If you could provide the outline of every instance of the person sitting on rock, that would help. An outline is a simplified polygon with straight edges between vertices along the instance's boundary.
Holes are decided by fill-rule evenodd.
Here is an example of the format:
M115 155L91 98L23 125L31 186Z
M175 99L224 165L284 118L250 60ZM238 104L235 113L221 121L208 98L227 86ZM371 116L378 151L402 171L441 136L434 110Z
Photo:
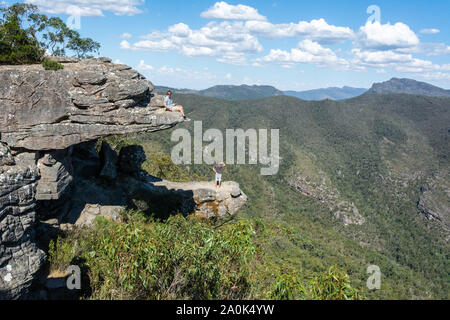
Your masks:
M172 98L171 100L172 92L169 90L168 90L165 97L164 102L164 106L167 110L171 111L175 111L180 112L186 122L191 120L189 119L185 116L183 107L173 103Z
M224 162L218 162L213 168L214 173L215 171L216 177L216 187L221 187L222 183L222 172L224 167L226 166Z

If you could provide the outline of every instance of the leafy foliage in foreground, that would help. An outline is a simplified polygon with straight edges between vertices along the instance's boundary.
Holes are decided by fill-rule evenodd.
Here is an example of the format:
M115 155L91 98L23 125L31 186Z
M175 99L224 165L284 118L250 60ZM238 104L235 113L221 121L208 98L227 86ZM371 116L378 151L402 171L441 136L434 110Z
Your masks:
M181 216L174 216L163 222L153 222L147 223L140 220L119 224L102 219L98 219L94 230L79 235L80 251L73 258L85 262L85 266L88 270L89 280L92 293L91 298L110 299L218 299L243 298L248 296L250 287L248 278L255 249L251 241L253 230L251 225L244 221L215 230L213 226L198 221L194 218L188 219ZM60 247L50 251L50 262L56 262L63 260L67 261L65 252L70 246L65 245L65 241L74 242L70 239L60 240L55 244Z
M126 223L115 223L99 217L93 229L77 231L51 242L49 252L50 270L63 271L72 263L81 264L84 293L84 298L97 299L250 299L254 298L283 299L305 299L307 294L298 273L280 274L275 278L261 267L265 264L264 255L255 243L254 238L257 229L249 219L217 226L193 217L187 218L180 215L174 216L163 222L149 220L141 213L128 211L126 215Z
M356 300L360 299L358 291L353 288L350 284L350 280L348 275L337 270L336 271L336 267L331 267L328 271L316 276L310 283L310 290L311 290L313 299L318 300Z
M274 288L269 294L269 298L276 300L295 300L304 299L306 296L306 292L305 288L302 283L300 277L294 272L286 274L281 274L275 279Z

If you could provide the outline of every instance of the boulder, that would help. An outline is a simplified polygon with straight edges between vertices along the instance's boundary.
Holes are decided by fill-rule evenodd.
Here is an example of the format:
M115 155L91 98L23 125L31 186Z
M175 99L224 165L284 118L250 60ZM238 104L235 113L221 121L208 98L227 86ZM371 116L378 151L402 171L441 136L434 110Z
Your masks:
M81 213L80 217L77 220L74 225L78 227L88 227L92 225L95 219L99 216L101 216L116 222L120 220L120 212L124 210L124 206L113 206L94 204L87 204Z
M72 177L73 169L71 159L71 149L65 150L58 150L46 153L45 153L43 157L39 159L37 165L40 170L41 177L38 183L36 193L36 200L55 200L60 199L63 193L69 188L72 181Z
M241 190L238 183L231 181L223 182L221 187L216 187L215 182L180 182L160 181L151 183L152 192L154 193L178 195L184 199L181 205L189 208L190 201L193 200L195 205L192 211L183 213L193 213L202 218L221 218L233 215L247 203L247 197Z

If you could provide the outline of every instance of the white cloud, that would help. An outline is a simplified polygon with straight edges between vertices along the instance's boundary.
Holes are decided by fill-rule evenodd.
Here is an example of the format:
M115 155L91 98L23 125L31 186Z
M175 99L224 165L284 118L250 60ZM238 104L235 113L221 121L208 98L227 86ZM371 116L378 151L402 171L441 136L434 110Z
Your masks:
M445 80L450 79L450 65L442 65L434 64L432 61L414 58L412 54L402 53L395 51L396 50L374 51L363 50L356 48L352 50L354 57L351 62L353 66L358 66L362 68L368 67L377 69L376 73L380 73L380 68L391 68L397 72L413 74L415 78L422 78L428 80Z
M177 46L171 42L172 41L166 39L162 39L162 40L155 41L149 40L145 40L134 43L133 46L130 45L127 47L121 45L122 50L123 49L136 49L156 51L168 51L177 49ZM125 42L127 41L122 41Z
M223 2L217 2L211 7L205 11L201 13L201 17L212 19L240 20L248 20L263 21L267 18L258 13L257 9L252 7L240 4L236 5L231 5L227 3L222 1Z
M418 37L410 27L402 22L382 24L378 22L368 22L360 28L357 34L349 27L331 25L323 18L304 21L276 24L271 23L254 8L243 5L231 5L225 2L216 2L213 6L202 13L201 17L224 20L210 22L198 29L192 29L185 23L181 22L170 26L165 30L157 30L140 37L141 40L133 43L123 40L120 44L121 49L134 50L144 50L164 52L174 52L191 57L213 57L219 62L238 65L247 65L249 56L263 52L263 48L259 41L260 37L269 39L288 38L301 38L297 46L289 50L272 48L261 57L254 59L251 65L257 67L270 63L278 65L283 68L291 68L298 64L311 64L335 69L360 71L372 67L377 74L394 71L444 79L449 74L448 65L439 66L430 61L414 58L415 53L421 53L429 56L450 54L450 46L442 43L421 43ZM162 78L170 74L179 78L184 74L188 80L187 72L183 69L167 67L154 68L141 61L138 67ZM339 49L334 51L323 44L353 40L353 48L349 53ZM422 33L438 33L438 29L423 29ZM230 73L224 76L229 80L233 79ZM124 33L122 39L130 39ZM348 53L354 57L348 58ZM204 77L209 73L204 72Z
M386 24L380 24L380 22L376 21L372 23L368 21L365 26L361 26L359 34L359 38L357 42L363 48L375 50L386 50L402 48L410 48L419 45L419 40L416 34L406 24L399 22L392 25L390 23Z
M427 56L429 56L450 55L450 46L443 43L427 43L423 45L423 48Z
M137 65L137 69L142 70L154 70L154 67L150 65L145 64L145 61L144 60L140 60L140 62L138 66Z
M320 65L324 66L325 65L332 67L342 67L346 68L350 65L346 60L338 57L336 55L330 48L325 48L318 43L307 39L299 42L297 48L293 48L289 51L278 49L271 49L268 55L261 58L256 59L257 63L265 62L266 63L275 63L280 64L286 67L286 66L294 64L304 63Z
M211 22L202 28L197 30L192 30L188 25L181 23L170 26L166 32L154 32L144 37L146 40L139 41L129 46L121 44L121 48L126 49L142 50L161 51L175 51L181 54L192 57L201 56L207 56L216 57L219 62L234 64L245 64L247 55L261 52L263 48L256 37L247 33L242 27L242 22L224 22L219 23Z
M229 80L232 79L232 75L229 73L228 72L225 76L225 78Z
M275 24L266 21L265 17L261 16L255 8L242 5L231 5L225 2L216 2L213 6L202 13L203 17L235 21L210 22L200 29L193 30L186 24L181 22L171 26L165 31L157 30L141 37L143 40L130 44L126 42L121 43L121 49L157 51L161 52L172 51L191 57L198 57L202 56L215 57L217 61L237 65L246 65L248 56L262 52L263 48L258 39L259 36L267 38L279 38L283 37L294 38L304 38L321 44L347 40L356 38L354 32L349 28L330 25L323 19L307 21L301 21L297 23ZM336 59L337 64L342 64L342 60ZM258 62L253 65L257 66Z
M53 14L67 14L71 15L76 14L82 16L104 16L104 11L108 11L113 13L116 15L134 15L142 12L143 11L137 7L144 4L146 0L68 0L25 0L26 3L37 5L41 11Z
M183 37L187 37L190 33L191 30L190 30L189 26L183 23L179 23L174 25L173 25L168 28L169 33L170 33L177 36Z
M330 25L322 18L317 20L312 20L309 22L305 21L301 21L297 23L273 24L269 22L247 21L245 23L245 27L248 31L250 33L268 38L278 38L287 37L296 38L303 37L325 43L328 42L334 42L352 39L355 37L354 31L347 27L341 27Z
M412 60L412 55L408 54L398 53L394 51L366 51L356 48L351 51L355 56L354 62L358 64L371 65L378 65L382 66L393 63L401 63L408 62Z
M146 64L144 60L140 60L139 64L135 68L154 83L160 85L166 85L177 88L184 88L186 83L190 83L193 90L194 88L192 84L194 80L198 84L202 84L202 87L209 87L215 84L214 82L217 76L209 72L205 72L164 65L159 67L153 66Z
M428 72L419 74L419 77L421 77L428 80L450 80L450 73L446 73L438 71L439 72Z
M420 32L420 33L425 34L436 34L440 32L440 30L438 29L433 28L430 28L426 29L422 29Z
M123 39L128 39L132 38L132 35L130 33L124 32L126 33L122 33L120 37Z
M130 43L126 40L124 40L120 42L120 48L125 49L130 49L131 47Z

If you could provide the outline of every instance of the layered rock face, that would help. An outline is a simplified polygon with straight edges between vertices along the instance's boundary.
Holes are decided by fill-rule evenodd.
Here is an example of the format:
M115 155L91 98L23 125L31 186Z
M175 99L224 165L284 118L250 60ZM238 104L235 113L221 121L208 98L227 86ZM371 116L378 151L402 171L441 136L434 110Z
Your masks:
M39 172L36 165L17 164L5 144L0 143L1 152L0 159L0 278L0 299L13 299L22 296L30 285L33 279L33 275L38 271L45 259L45 253L38 248L34 241L34 225L36 217L35 207L36 203L35 199L37 182L39 178Z
M127 66L113 63L107 57L80 61L73 60L69 63L64 63L64 70L54 71L46 71L39 65L15 66L0 66L0 299L12 299L25 297L32 280L45 261L45 253L37 247L35 236L37 203L40 199L45 204L59 199L73 187L73 179L72 146L87 141L114 134L119 134L156 131L172 127L183 120L180 114L175 112L164 112L162 96L153 94L153 85L136 71Z
M164 112L162 96L153 94L153 85L136 71L125 65L111 63L111 59L103 58L82 60L76 63L66 63L63 70L55 71L44 70L40 65L24 66L0 66L0 123L1 141L6 142L10 148L22 148L30 150L60 150L76 144L109 135L162 130L170 127L183 120L178 112Z

